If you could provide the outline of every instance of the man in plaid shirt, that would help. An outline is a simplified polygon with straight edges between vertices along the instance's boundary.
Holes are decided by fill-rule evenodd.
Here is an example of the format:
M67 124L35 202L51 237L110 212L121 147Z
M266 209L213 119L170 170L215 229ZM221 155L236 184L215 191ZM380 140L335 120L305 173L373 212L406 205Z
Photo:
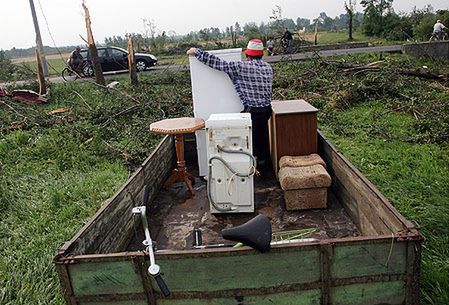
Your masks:
M252 124L253 149L259 165L263 166L270 159L268 133L268 121L271 115L272 84L273 76L273 71L272 66L262 60L264 47L262 41L257 39L249 40L245 53L248 61L241 61L227 62L210 53L196 48L192 48L187 51L187 55L195 56L200 61L212 68L227 73L231 80L237 92L244 107L243 112L248 112L251 114Z

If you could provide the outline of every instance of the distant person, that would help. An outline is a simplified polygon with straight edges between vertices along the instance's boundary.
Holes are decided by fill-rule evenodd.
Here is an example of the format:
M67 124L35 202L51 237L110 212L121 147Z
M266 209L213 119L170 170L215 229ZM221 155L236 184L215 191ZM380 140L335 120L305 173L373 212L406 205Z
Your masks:
M290 53L291 51L293 37L291 32L289 31L287 27L286 27L283 35L281 39L281 44L283 40L286 46L286 51Z
M433 38L434 38L437 40L442 40L443 38L443 30L447 30L447 27L442 24L441 21L442 20L437 20L437 21L434 26L432 37Z
M275 43L272 37L270 37L266 44L268 53L269 56L273 56L274 55L274 51Z
M261 60L264 53L264 46L262 41L258 39L254 39L249 41L245 52L247 59L246 61L234 61L228 62L221 59L210 53L197 48L191 48L187 51L187 55L194 56L201 62L214 69L227 73L231 80L244 108L243 112L251 113L252 126L253 150L259 166L264 166L268 165L270 156L269 150L268 129L268 121L271 116L272 110L271 108L272 94L273 70L271 65Z
M71 69L77 72L79 72L81 71L81 67L83 63L84 59L82 55L81 54L81 49L78 45L75 50L71 52L68 62Z

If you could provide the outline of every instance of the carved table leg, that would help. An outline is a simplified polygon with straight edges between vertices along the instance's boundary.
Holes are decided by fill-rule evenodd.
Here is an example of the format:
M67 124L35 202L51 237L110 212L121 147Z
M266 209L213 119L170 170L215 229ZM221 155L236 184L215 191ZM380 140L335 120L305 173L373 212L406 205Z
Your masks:
M184 153L184 142L182 133L175 135L175 143L177 159L177 169L174 169L171 175L164 184L165 189L166 188L170 187L173 183L178 182L184 182L186 185L192 197L194 194L194 190L192 184L194 177L187 171L187 167L185 166Z

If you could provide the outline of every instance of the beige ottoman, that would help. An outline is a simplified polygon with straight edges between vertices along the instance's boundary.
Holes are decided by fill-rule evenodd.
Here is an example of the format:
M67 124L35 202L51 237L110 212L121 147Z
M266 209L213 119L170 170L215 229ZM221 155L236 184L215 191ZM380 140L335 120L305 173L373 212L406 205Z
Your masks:
M309 154L311 155L299 156L283 156L279 161L279 168L288 167L301 167L314 165L319 164L325 167L326 167L326 165L323 159L317 154Z
M327 189L331 184L331 178L324 167L321 163L315 165L294 167L286 166L279 170L279 179L281 186L284 191L284 197L287 210L300 210L307 209L326 208L327 204Z

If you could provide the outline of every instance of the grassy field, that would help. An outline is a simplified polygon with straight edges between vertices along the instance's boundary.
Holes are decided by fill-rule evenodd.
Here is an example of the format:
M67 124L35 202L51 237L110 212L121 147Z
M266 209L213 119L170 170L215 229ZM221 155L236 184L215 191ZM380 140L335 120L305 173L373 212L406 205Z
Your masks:
M50 76L60 76L62 71L66 66L66 61L69 55L70 54L63 54L62 57L58 54L53 54L55 55L50 55L46 56ZM35 57L27 57L14 59L12 61L15 65L19 65L26 69L36 72L37 70L37 63Z
M412 220L421 226L421 232L425 238L422 265L422 304L449 304L449 236L447 232L449 225L449 206L448 201L449 179L449 148L431 144L420 144L403 142L400 138L417 136L415 128L415 120L412 116L392 113L380 102L370 103L361 104L336 116L333 123L344 127L344 131L327 126L323 126L323 131L330 139L356 166L360 170L390 199L395 206L407 219ZM388 139L379 135L379 131L388 133Z
M318 37L317 41L319 45L326 44L330 44L345 43L349 42L348 35L348 31L329 31L327 32L318 32ZM355 31L353 34L353 42L368 42L375 45L386 44L394 44L394 42L385 40L384 38L372 37L364 35L361 31ZM314 33L308 33L301 38L309 42L314 42Z
M5 99L0 105L0 303L5 305L28 304L64 304L56 273L52 264L52 257L59 246L71 237L111 194L119 187L150 152L160 138L147 132L149 124L163 116L176 117L192 115L190 80L187 73L172 74L142 75L140 85L133 89L122 79L118 89L133 96L139 103L115 91L106 91L90 83L69 83L52 86L52 103L45 106L31 106ZM274 99L291 99L304 98L320 109L319 120L320 127L331 140L392 202L408 219L418 222L425 238L422 265L422 304L449 304L449 200L449 149L448 145L449 125L449 83L400 76L393 71L397 67L415 69L425 64L431 69L449 70L447 64L419 61L399 55L384 58L381 72L367 72L354 75L340 70L335 62L311 61L279 64L275 66ZM366 63L380 60L376 54L338 58L347 63ZM49 111L64 107L68 111L55 115L48 115ZM25 122L21 129L8 129L21 122ZM132 110L119 115L125 109Z

